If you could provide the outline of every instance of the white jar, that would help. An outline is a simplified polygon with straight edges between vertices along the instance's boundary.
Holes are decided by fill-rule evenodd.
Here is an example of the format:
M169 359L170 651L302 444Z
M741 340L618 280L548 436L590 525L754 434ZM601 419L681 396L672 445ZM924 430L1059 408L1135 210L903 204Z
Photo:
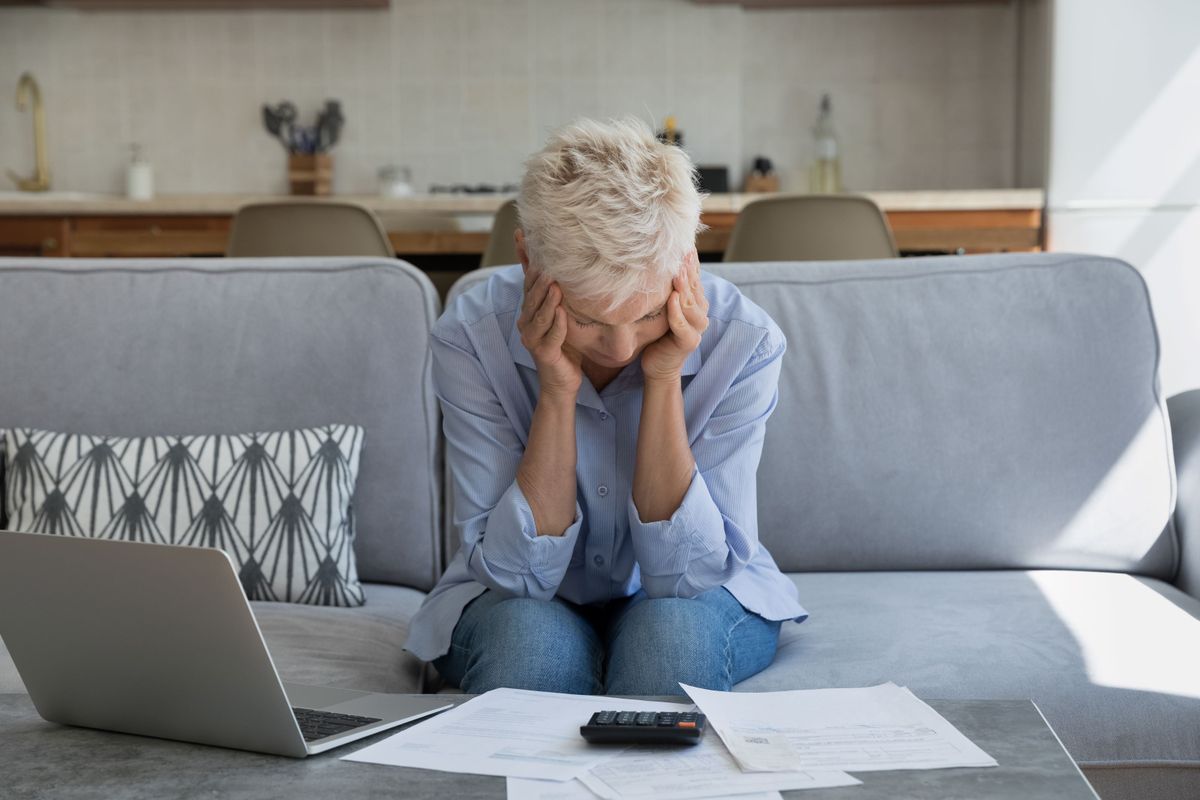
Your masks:
M131 144L132 156L131 161L127 167L126 178L126 196L130 199L143 201L152 199L154 195L154 183L153 168L151 164L143 159L140 144Z
M377 176L380 197L406 197L414 193L411 183L411 171L407 166L386 165L378 170Z

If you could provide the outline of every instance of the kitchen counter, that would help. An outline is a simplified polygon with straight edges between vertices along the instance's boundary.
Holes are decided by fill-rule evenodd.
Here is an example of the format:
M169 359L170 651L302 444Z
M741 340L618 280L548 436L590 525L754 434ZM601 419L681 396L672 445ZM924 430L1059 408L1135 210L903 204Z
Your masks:
M222 256L235 210L248 203L286 199L320 203L326 198L225 194L163 195L145 202L112 195L65 192L32 193L0 192L0 255L79 257L135 257ZM1044 193L1041 189L863 192L881 206L891 226L899 249L906 253L981 252L1036 250L1042 246ZM451 259L455 270L477 262L487 245L492 215L511 195L434 194L397 198L345 195L328 198L361 203L379 215L397 254L427 269L433 261ZM697 238L697 247L706 260L721 257L742 207L765 194L713 194L704 199L702 221L707 227ZM416 230L402 218L406 212L419 212L425 217Z
M241 205L285 199L318 202L324 199L276 195L202 194L162 195L148 201L131 200L115 195L56 192L38 193L0 192L0 215L232 215ZM978 190L860 192L876 202L885 211L943 211L1041 209L1044 204L1044 191L1040 189L988 189ZM377 213L413 211L455 214L491 214L513 195L424 194L401 198L388 198L366 195L341 195L329 198L363 204ZM704 213L738 213L746 203L767 196L760 194L730 193L711 195L703 200Z

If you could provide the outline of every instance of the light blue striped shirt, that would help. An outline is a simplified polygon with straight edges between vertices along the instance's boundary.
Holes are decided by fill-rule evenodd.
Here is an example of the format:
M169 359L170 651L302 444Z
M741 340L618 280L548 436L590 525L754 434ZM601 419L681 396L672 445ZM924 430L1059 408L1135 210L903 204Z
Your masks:
M462 546L412 621L406 648L426 661L445 654L463 608L487 588L515 596L549 599L556 595L576 604L601 603L645 590L650 597L690 597L724 585L744 607L770 620L805 619L794 584L782 574L757 537L756 477L767 420L777 403L779 370L787 341L774 321L730 282L702 272L701 281L709 304L709 327L681 370L686 426L697 468L682 503L669 520L642 523L631 498L643 385L639 359L629 365L599 393L585 377L576 402L577 500L575 522L560 536L537 536L531 510L515 480L540 390L534 360L521 341L517 323L524 285L520 265L502 269L458 298L434 325L432 343L434 387L441 403L454 501L454 524Z

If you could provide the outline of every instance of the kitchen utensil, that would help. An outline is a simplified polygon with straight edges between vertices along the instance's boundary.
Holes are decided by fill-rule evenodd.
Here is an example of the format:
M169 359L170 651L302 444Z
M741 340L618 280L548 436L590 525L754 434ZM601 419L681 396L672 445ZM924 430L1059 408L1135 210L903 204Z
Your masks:
M317 145L317 134L315 128L300 126L292 128L292 133L291 152L304 155L311 155L319 151Z
M281 142L289 154L308 155L327 152L338 141L344 120L339 101L327 100L323 109L318 115L314 126L305 126L297 124L298 112L294 104L285 100L274 106L267 104L262 105L264 127Z
M330 99L326 101L324 109L318 115L316 128L317 136L317 147L319 152L326 152L338 141L344 120L339 101Z
M292 131L297 114L296 106L289 101L282 101L275 108L265 103L262 108L264 124L268 132L275 136L284 146L287 151L292 152L293 144L293 135Z

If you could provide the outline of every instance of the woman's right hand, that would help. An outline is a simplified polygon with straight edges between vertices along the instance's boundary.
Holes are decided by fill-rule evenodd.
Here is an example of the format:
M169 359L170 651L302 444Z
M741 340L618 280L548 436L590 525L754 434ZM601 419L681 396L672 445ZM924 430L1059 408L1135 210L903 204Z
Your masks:
M558 285L538 270L530 267L525 274L523 307L517 323L523 345L531 353L537 368L541 392L559 394L573 398L577 395L582 379L580 357L565 345L568 321L565 310L561 307L562 291Z

